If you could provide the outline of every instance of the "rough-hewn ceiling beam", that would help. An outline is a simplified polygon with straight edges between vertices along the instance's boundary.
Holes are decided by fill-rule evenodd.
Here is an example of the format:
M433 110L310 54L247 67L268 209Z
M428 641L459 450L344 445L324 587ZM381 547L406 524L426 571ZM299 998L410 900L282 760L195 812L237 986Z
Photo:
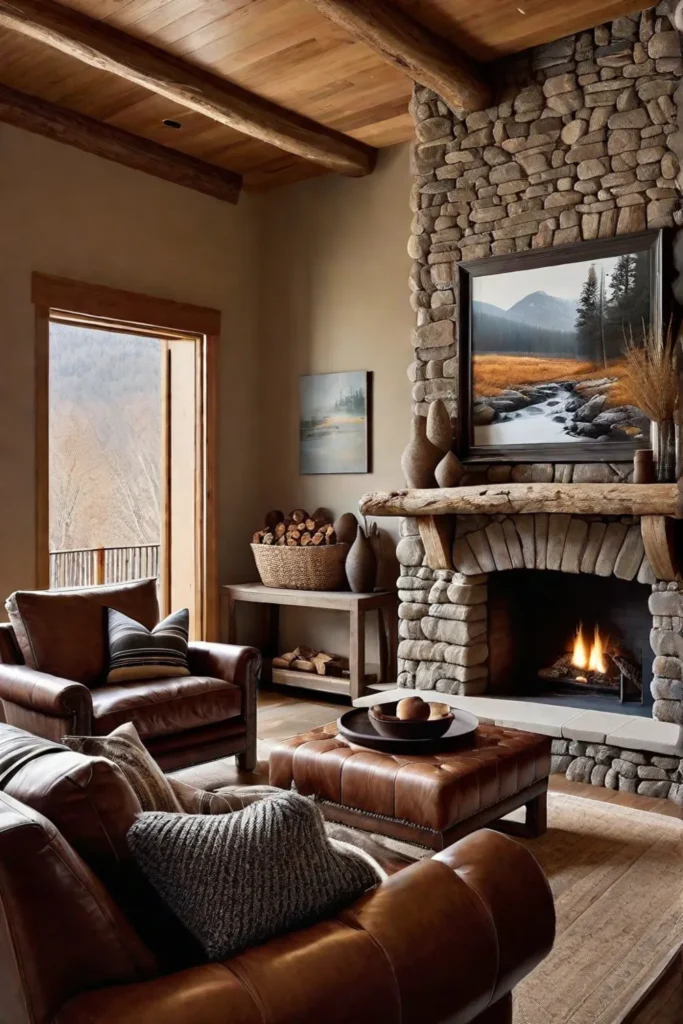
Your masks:
M0 26L19 32L87 64L116 75L238 131L345 175L360 176L372 172L377 151L365 144L271 103L216 76L211 75L102 23L88 18L48 0L0 0Z
M112 161L234 204L238 201L242 180L240 175L80 114L7 87L0 84L0 121L69 145Z
M386 60L421 84L433 90L455 109L476 110L486 108L491 103L491 90L469 57L425 28L400 9L393 0L308 0L316 9L349 32L353 37L364 42Z

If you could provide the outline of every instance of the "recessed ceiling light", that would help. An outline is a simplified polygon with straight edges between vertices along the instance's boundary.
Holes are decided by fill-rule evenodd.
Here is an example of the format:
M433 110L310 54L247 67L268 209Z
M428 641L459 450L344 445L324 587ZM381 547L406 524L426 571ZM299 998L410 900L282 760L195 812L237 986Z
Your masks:
M178 129L182 128L182 123L176 120L168 118L163 120L163 125L169 128Z
M517 8L517 9L520 14L525 15L526 13L523 9L519 8Z

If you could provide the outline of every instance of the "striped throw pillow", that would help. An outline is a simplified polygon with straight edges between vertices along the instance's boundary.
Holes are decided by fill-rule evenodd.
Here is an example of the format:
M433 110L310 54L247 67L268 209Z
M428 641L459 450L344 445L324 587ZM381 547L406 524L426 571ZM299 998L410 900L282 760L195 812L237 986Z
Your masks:
M108 609L109 669L106 682L111 683L153 678L185 676L190 675L188 660L189 611L185 609L172 613L150 631L140 623L112 608Z

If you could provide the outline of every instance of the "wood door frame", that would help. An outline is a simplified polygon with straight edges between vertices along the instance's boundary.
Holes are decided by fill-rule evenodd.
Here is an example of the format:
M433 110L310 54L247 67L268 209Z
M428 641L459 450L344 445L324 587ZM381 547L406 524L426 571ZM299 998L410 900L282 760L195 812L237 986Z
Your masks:
M196 535L198 589L202 596L202 614L194 629L201 639L216 640L219 632L217 544L218 402L218 370L221 318L220 311L139 293L33 272L31 282L31 297L35 310L35 470L36 586L41 589L49 588L49 327L55 313L71 314L94 327L100 319L104 330L113 323L133 333L160 333L161 337L189 335L188 340L200 345L198 364L201 368L200 409L197 421L202 459L201 485L195 493L199 511ZM161 531L168 528L162 521Z

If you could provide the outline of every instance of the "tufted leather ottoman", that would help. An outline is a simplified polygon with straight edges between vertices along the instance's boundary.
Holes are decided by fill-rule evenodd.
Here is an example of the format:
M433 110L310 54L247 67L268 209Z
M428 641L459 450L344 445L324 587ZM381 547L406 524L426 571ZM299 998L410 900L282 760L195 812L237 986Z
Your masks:
M487 825L512 834L536 837L545 831L548 779L550 768L550 738L494 725L480 725L471 744L459 751L440 754L407 756L377 752L350 745L338 736L335 722L279 743L270 754L270 784L285 789L296 788L301 794L315 797L328 820L440 850L473 831ZM497 820L520 806L526 806L525 824Z

